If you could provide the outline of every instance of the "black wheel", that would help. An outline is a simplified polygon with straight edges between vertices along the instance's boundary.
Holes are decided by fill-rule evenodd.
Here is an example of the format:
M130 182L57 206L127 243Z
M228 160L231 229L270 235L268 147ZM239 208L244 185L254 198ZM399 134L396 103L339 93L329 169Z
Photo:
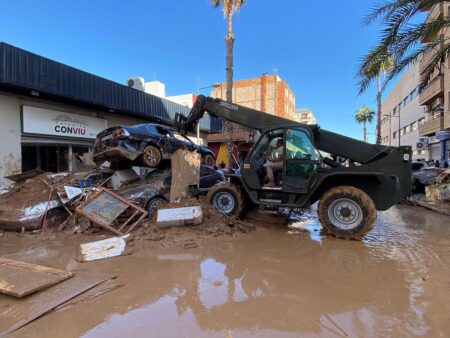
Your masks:
M146 209L148 213L147 217L150 218L151 218L158 207L161 203L165 203L167 201L163 198L158 196L154 196L147 204Z
M320 222L324 228L325 232L338 238L351 239L359 240L373 228L376 220L376 209L373 201L365 192L357 188L349 186L338 186L329 190L323 195L319 201L317 212Z
M208 166L213 167L215 164L215 157L211 154L206 154L203 159L204 164Z
M206 198L208 202L224 214L239 216L243 213L244 204L241 193L236 186L230 183L225 184L221 183L213 186L209 191Z
M152 168L156 167L160 164L162 160L162 156L161 152L159 148L153 145L148 145L144 150L142 156L142 161L145 166L152 167Z

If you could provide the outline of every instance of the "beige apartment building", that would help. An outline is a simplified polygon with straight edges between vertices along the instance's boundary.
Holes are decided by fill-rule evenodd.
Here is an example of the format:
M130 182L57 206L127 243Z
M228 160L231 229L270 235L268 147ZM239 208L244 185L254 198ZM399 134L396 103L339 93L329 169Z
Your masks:
M439 159L439 142L427 145L427 142L421 142L419 131L421 124L422 126L426 119L425 109L419 104L419 84L420 78L419 69L419 65L415 64L406 70L387 96L382 105L381 137L383 145L395 146L406 145L412 146L414 159Z
M421 90L419 96L419 104L425 106L425 120L419 127L419 132L420 136L429 138L430 143L440 143L439 152L439 160L448 160L450 157L450 58L447 59L439 64L425 86ZM427 21L441 16L449 17L450 12L450 2L443 2L433 6L428 14ZM431 52L424 55L419 64L419 71L421 75L425 68L434 56L436 52ZM450 31L447 30L442 33L447 41L450 37ZM442 41L440 47L443 47L445 41ZM435 157L433 151L433 158Z
M316 118L315 117L311 110L306 108L299 108L301 109L297 109L295 113L295 121L300 122L298 123L306 124L310 125L317 124Z

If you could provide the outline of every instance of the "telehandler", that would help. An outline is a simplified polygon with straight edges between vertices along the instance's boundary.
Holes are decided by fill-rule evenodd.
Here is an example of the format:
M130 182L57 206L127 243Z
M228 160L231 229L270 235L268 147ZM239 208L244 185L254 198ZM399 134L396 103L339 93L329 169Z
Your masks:
M239 216L243 213L245 203L255 204L261 207L303 209L319 201L317 209L318 217L326 233L345 239L360 239L372 229L375 223L378 210L386 210L411 194L411 146L394 147L370 144L325 130L316 125L306 125L273 115L218 99L199 95L188 116L177 114L175 118L175 125L181 133L194 132L199 121L206 112L210 115L257 130L261 133L259 138L241 165L240 175L228 175L228 182L215 185L208 193L207 200L223 213ZM272 155L279 140L284 142L281 170L275 173L275 187L265 187L266 161Z

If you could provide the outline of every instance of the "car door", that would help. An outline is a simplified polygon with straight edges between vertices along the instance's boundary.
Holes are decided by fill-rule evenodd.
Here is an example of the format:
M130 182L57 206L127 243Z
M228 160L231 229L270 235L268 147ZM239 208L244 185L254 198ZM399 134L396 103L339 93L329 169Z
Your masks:
M316 174L316 172L321 160L320 154L315 147L308 134L305 130L291 128L293 129L286 129L284 136L285 139L284 154L283 191L294 193L306 193L308 190L312 180Z

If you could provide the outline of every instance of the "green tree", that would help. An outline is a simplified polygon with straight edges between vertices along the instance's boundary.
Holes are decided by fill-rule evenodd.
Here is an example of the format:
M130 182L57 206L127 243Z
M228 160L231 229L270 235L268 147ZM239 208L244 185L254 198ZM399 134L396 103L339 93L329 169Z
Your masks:
M226 79L227 83L226 88L226 99L228 102L232 102L233 74L233 56L234 36L232 28L232 20L233 14L239 11L244 4L246 0L210 0L213 7L216 8L221 6L224 16L227 21L227 33L225 37L226 51ZM232 150L233 146L232 141L232 136L233 126L229 121L225 121L224 128L225 126L225 135L228 151L228 164L231 168L232 158Z
M391 0L376 7L364 19L364 24L370 25L377 20L381 20L381 35L379 43L366 54L362 59L358 69L360 92L364 92L380 73L374 72L367 72L368 69L376 69L380 70L388 55L392 60L392 66L386 74L381 89L385 88L390 81L418 59L422 54L435 53L422 73L421 84L426 84L433 72L447 56L450 49L450 41L444 38L443 32L450 26L450 17L442 14L432 19L425 19L423 13L430 10L433 6L443 4L444 0Z
M372 123L375 113L375 111L371 108L364 104L361 108L357 110L354 116L355 120L358 124L363 124L364 142L367 142L367 131L366 124L368 123Z

